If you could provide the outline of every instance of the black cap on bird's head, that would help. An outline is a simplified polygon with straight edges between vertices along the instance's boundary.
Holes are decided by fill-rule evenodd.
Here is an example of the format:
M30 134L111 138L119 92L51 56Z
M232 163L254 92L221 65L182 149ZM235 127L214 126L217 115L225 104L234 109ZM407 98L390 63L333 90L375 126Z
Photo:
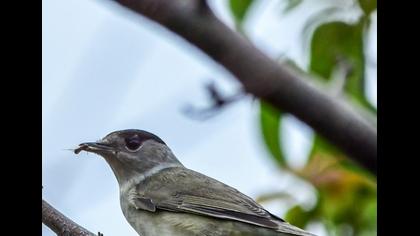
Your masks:
M126 151L132 152L137 150L143 143L149 140L165 145L166 145L164 141L157 136L149 132L142 130L130 129L112 132L99 141L95 142L88 142L79 144L79 147L73 151L77 154L81 151L93 152L101 155L112 151L116 152L125 150L120 147L124 147Z
M81 151L85 151L95 153L105 158L113 170L118 179L124 178L132 172L139 173L143 173L150 169L160 165L174 164L181 165L164 141L157 136L147 131L134 129L128 129L113 132L107 135L102 139L96 142L87 142L79 144L79 147L73 151L77 154Z

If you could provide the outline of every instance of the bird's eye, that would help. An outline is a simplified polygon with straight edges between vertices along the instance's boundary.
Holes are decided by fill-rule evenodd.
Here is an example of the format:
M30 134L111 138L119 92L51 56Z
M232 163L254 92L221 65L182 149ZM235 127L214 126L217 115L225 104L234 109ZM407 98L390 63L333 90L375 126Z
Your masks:
M134 138L126 138L125 140L125 144L128 150L131 151L137 151L141 145L141 141L136 137L132 137Z

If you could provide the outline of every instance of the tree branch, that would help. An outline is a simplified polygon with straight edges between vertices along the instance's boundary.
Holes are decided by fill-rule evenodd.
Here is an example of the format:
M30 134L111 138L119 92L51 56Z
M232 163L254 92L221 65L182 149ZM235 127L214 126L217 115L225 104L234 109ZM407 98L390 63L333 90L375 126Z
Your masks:
M246 91L268 102L274 106L292 114L309 125L332 143L339 147L356 161L376 175L377 157L377 134L376 127L369 123L347 104L342 101L335 99L315 86L302 79L274 61L257 49L251 42L222 23L210 10L203 11L199 0L115 0L120 4L155 21L179 35L200 49L214 60L222 65L236 77L243 85Z
M77 224L65 216L49 204L44 200L42 200L42 222L58 235L61 236L96 236L96 235L82 227ZM99 233L98 235L103 235Z
M227 96L222 95L214 83L210 83L206 85L206 89L209 95L210 99L213 104L211 106L204 108L197 108L190 105L185 107L183 110L184 114L191 118L195 119L204 120L210 118L215 115L228 105L242 98L246 95L242 90L233 95Z

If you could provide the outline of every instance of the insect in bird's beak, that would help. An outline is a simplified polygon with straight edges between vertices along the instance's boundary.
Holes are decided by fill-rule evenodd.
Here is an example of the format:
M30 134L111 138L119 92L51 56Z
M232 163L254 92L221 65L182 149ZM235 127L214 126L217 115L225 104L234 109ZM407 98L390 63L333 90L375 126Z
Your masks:
M91 152L98 153L96 152L110 151L114 151L114 149L110 146L106 144L98 142L89 142L85 143L79 144L79 147L75 149L74 148L74 153L77 154L78 154L82 151Z

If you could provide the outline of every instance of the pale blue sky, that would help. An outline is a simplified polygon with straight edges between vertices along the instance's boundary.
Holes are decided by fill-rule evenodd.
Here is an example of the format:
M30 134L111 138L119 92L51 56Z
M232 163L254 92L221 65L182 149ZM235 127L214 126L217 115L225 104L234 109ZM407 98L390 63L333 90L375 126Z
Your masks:
M278 171L274 166L261 140L258 126L257 105L249 97L230 106L212 119L202 122L190 119L180 112L183 106L190 104L205 106L207 101L204 84L215 80L225 93L234 93L240 86L231 75L200 52L179 38L144 19L114 8L107 1L83 0L43 0L42 60L43 105L42 112L43 132L42 136L43 160L43 197L62 212L91 231L100 231L108 235L137 235L124 218L119 206L118 186L110 168L99 156L83 153L77 156L66 150L86 141L94 141L115 130L129 128L137 128L150 131L160 136L186 166L222 181L253 197L273 190L285 190L296 196L297 202L307 205L313 204L314 195L310 186ZM245 26L247 33L260 49L274 58L283 53L297 60L300 65L305 66L303 43L299 43L301 30L307 16L321 6L310 1L295 12L285 17L279 16L282 6L279 1L261 0L254 7ZM291 117L286 122L288 126L283 134L287 139L286 152L293 157L293 165L301 165L309 148L311 130ZM223 0L214 0L209 2L220 18L232 27L232 20ZM376 105L376 71L371 71L370 96ZM265 206L274 213L283 216L287 205L278 203ZM371 47L372 57L376 58L376 29ZM53 235L44 225L42 235ZM319 227L313 225L313 230L323 234Z

